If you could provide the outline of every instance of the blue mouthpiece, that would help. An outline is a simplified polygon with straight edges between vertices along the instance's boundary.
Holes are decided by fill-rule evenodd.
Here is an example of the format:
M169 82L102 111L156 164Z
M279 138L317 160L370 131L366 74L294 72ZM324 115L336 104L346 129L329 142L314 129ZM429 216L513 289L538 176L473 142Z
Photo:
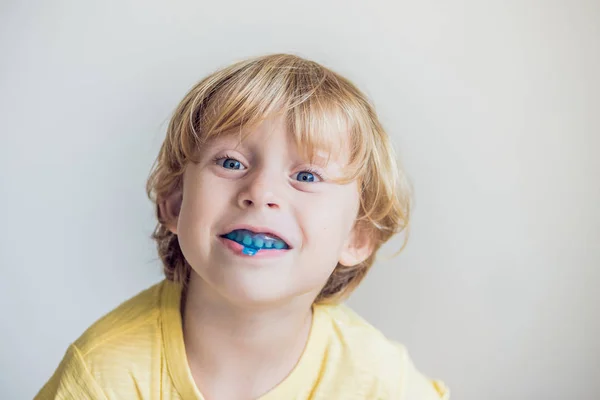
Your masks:
M252 256L256 254L257 253L259 249L258 249L251 247L244 246L242 253L248 255Z

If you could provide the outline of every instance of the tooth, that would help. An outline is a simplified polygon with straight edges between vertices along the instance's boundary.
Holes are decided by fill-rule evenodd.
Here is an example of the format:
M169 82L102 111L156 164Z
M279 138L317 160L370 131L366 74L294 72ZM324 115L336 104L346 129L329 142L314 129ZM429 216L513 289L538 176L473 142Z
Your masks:
M253 241L254 246L259 248L263 246L264 242L264 240L263 239L259 237L255 237Z
M277 241L274 243L274 247L277 249L282 249L286 246L285 245L282 241Z
M236 230L235 233L235 238L234 240L238 242L241 242L244 236L243 232L240 230Z
M271 248L273 246L273 242L269 240L266 240L264 244L264 247L267 248Z
M253 245L252 244L252 237L249 235L244 235L242 242L245 246Z

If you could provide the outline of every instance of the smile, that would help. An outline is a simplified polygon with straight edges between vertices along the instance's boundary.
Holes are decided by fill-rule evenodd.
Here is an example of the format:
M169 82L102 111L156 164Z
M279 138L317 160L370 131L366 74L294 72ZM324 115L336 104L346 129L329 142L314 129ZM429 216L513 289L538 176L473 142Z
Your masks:
M257 233L246 229L236 229L224 235L221 235L222 238L230 240L243 246L243 253L251 256L262 250L286 250L291 247L282 239L272 234L260 232Z

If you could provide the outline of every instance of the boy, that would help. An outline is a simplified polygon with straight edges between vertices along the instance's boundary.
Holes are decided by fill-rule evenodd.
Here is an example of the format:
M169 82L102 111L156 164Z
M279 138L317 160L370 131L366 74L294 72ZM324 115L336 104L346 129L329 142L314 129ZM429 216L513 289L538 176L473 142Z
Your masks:
M135 296L96 322L68 350L58 369L38 395L38 399L262 399L387 399L420 400L449 399L449 393L441 382L428 379L416 370L403 347L391 341L340 302L359 284L371 266L379 246L408 226L410 203L409 187L398 169L389 140L366 97L348 80L316 63L292 55L276 54L245 60L213 73L192 88L176 109L148 183L148 195L156 205L158 223L154 235L167 279Z

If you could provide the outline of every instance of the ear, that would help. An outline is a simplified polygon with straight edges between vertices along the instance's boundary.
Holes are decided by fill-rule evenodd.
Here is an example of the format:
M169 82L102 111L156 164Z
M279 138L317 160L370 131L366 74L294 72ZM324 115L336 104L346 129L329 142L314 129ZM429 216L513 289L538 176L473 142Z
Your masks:
M358 265L367 259L373 253L373 243L364 229L360 229L356 223L349 237L343 247L338 261L340 264L348 267Z
M175 190L170 194L166 197L158 201L157 203L159 211L159 216L161 221L166 228L170 231L175 234L177 234L178 219L181 208L183 198L181 190Z

